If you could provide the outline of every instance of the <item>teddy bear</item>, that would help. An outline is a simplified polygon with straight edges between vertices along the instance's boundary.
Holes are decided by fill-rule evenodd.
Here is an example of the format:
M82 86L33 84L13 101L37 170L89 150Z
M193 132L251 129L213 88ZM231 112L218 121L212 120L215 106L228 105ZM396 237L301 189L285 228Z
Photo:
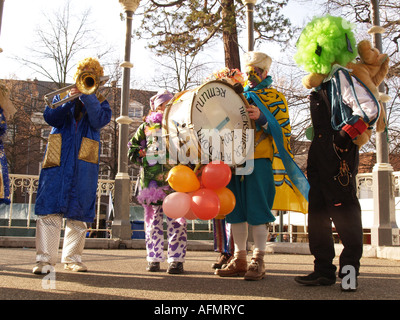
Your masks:
M388 72L389 66L389 59L387 54L380 53L378 49L372 47L370 41L366 40L362 40L357 46L360 59L361 60L355 63L351 62L347 64L347 68L352 70L352 73L364 83L374 95L378 99L380 98L379 94L378 87L384 79Z
M372 93L381 105L381 110L380 115L376 123L376 132L383 132L386 128L384 108L381 103L388 101L388 96L380 93L379 94L378 87L384 79L388 72L389 66L389 59L387 54L380 53L378 49L372 47L371 42L367 40L363 40L358 43L357 49L360 60L356 62L350 62L346 64L346 68L350 70L352 74L358 78ZM327 76L327 74L311 73L302 78L302 83L305 88L310 89L318 87ZM352 141L357 145L361 146L368 142L373 131L369 129Z
M385 130L386 125L385 121L386 117L382 102L387 102L389 97L387 95L379 93L378 88L388 73L389 67L389 59L387 54L380 53L378 49L372 47L370 41L366 40L362 40L358 45L358 53L361 60L355 63L351 62L346 65L347 68L352 70L352 74L362 81L374 95L375 97L381 105L381 110L380 115L376 123L376 132L382 132ZM367 130L367 134L371 135L371 130Z

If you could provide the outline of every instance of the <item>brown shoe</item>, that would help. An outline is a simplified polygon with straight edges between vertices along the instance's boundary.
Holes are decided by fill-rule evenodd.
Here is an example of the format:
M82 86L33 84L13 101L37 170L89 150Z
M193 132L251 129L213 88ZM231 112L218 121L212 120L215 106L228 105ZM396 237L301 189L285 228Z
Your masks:
M263 279L265 276L265 268L263 259L260 259L252 258L248 268L248 270L244 276L245 281L246 280L255 281Z
M217 262L213 264L212 263L212 268L215 269L220 269L225 265L227 264L232 260L233 256L226 253L221 253L221 254Z
M220 276L221 277L227 277L244 276L247 271L247 263L246 259L242 259L234 258L225 267L221 269L217 269L215 270L215 274Z

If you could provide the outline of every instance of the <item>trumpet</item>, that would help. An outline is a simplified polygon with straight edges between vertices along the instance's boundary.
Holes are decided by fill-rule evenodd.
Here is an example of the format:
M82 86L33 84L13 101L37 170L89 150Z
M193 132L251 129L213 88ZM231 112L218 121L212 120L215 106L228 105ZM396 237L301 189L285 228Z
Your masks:
M79 97L83 94L89 95L95 93L101 84L107 82L110 76L104 76L100 77L90 72L81 72L77 77L76 83L57 90L49 93L44 96L44 99L47 105L52 108L55 108L67 102L75 99ZM80 93L72 95L55 103L51 103L50 98L52 98L56 95L70 90L76 86Z

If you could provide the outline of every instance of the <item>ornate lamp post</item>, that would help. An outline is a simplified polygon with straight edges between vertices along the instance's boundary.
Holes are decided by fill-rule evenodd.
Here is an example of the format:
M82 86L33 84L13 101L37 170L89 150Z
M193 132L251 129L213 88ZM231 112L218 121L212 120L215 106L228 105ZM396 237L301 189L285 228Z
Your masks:
M248 51L253 51L254 49L254 24L253 17L254 7L257 1L258 0L242 0L242 3L246 5L247 9L247 15L248 43Z
M123 7L126 17L126 27L125 50L124 62L119 66L123 68L123 80L121 98L120 116L116 120L119 125L118 160L118 172L115 179L114 214L115 214L112 226L112 233L114 238L118 238L123 240L127 240L131 239L131 228L129 216L129 210L130 178L128 172L128 158L127 154L128 150L127 143L128 145L129 125L132 121L129 117L128 113L130 94L130 70L134 65L130 62L131 48L132 18L134 12L139 5L140 0L118 0Z
M374 208L374 224L371 230L371 244L377 246L388 246L399 245L399 230L396 223L394 193L394 188L393 169L389 162L389 154L386 132L376 134L376 155L377 162L373 169L373 186ZM385 30L380 26L379 9L379 0L371 0L372 22L373 26L369 31L372 36L372 41L377 49L382 53L382 38L381 34ZM379 88L380 93L384 91L383 82Z

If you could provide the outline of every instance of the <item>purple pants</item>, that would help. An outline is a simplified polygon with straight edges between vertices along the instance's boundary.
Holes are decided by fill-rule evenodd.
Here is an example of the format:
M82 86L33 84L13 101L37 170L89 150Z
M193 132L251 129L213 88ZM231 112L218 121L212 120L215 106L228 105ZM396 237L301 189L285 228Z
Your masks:
M162 206L157 206L148 205L144 206L146 220L146 238L147 260L149 262L161 262L165 261L164 248L164 238L163 221L164 215L162 210ZM174 261L180 262L184 262L185 260L187 245L187 226L186 219L183 218L179 219L172 219L166 216L168 248L167 253L168 257L167 262L170 263Z

